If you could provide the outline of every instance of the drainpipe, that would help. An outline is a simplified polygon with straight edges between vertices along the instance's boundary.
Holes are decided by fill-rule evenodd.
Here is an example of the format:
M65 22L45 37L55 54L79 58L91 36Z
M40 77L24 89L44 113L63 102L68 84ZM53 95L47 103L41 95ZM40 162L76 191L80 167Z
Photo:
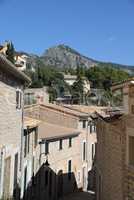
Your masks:
M20 171L21 177L20 182L21 198L23 197L23 174L24 176L23 171L23 165L24 151L23 152L24 148L23 140L24 136L24 87L23 89L23 93L22 108L22 119L21 134L21 142L20 157Z
M88 180L88 157L89 143L89 137L88 136L89 132L88 134L89 121L88 121L86 135L86 144L87 142L86 149L86 159L87 167L87 171L86 184L86 190L87 192Z

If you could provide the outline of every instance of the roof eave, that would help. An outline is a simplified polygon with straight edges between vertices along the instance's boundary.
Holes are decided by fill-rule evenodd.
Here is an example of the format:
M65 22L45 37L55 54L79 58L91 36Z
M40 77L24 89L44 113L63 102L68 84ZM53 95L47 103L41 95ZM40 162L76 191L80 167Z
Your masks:
M19 79L24 83L30 84L31 83L31 79L26 75L22 72L17 69L14 64L9 61L4 55L0 54L0 60L3 65L0 65L1 69L2 67L4 71L5 70L11 74L15 77Z
M40 140L42 140L43 142L46 141L54 141L58 139L65 139L71 137L75 137L79 135L81 133L79 132L75 133L69 134L59 136L47 137L43 137L45 138L41 137Z

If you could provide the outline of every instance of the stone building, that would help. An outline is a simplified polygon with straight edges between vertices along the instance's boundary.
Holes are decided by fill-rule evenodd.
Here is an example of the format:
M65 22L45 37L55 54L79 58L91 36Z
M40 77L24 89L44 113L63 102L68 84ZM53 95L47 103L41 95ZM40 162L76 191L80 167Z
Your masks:
M133 113L134 99L134 84L133 79L114 85L112 88L113 94L117 90L122 90L122 101L123 103L121 108L116 109L110 108L112 109L106 109L104 113L99 113L97 121L97 155L96 160L97 160L96 164L97 180L96 179L97 187L97 200L108 200L106 199L113 200L117 199L120 200L134 200L134 124L134 117Z
M77 129L69 128L52 124L29 118L25 118L24 148L23 171L23 175L22 198L24 195L24 199L52 199L56 199L64 195L78 190L82 188L84 183L82 172L82 167L84 164L86 157L86 152L84 148L84 154L82 154L82 150L79 145L80 140L84 137Z
M72 109L57 105L51 104L40 105L33 105L25 107L25 117L32 118L40 121L38 128L38 136L40 140L40 151L37 152L42 152L42 148L44 151L48 151L48 143L49 145L50 151L48 155L44 153L41 157L41 167L46 160L47 160L50 165L49 167L57 177L59 172L62 181L62 177L68 177L68 165L71 166L74 181L76 181L77 189L81 188L83 190L87 191L88 185L90 189L91 187L89 184L89 178L88 176L91 170L92 170L95 153L96 136L95 131L96 133L96 127L92 118L91 117L91 113L88 113L77 110ZM63 194L69 193L73 186L69 189L65 181L64 187ZM36 160L40 161L39 156L35 155L37 156Z
M14 61L15 59L15 64L18 69L18 70L23 71L25 71L27 68L28 59L28 55L25 54L27 53L19 52L15 52ZM32 69L31 69L32 71L34 70Z
M77 81L77 76L75 75L66 74L66 76L64 73L64 79L67 84L71 86ZM83 82L84 92L87 93L90 91L91 84L87 79L86 77L82 77Z
M25 89L24 94L24 103L25 105L40 104L48 104L49 102L49 94L47 90L49 89L46 87L42 87L44 88L29 88Z
M6 199L14 195L17 188L19 187L20 183L21 164L20 159L21 150L20 145L21 147L21 141L23 126L23 119L22 115L23 111L23 89L25 85L26 84L30 83L30 79L24 74L23 73L18 71L16 67L9 61L6 59L4 55L0 54L0 198L4 197Z
M27 53L23 52L18 52L14 51L14 63L18 70L21 71L26 71L24 70L28 69L29 65L28 58L29 60L29 55ZM7 41L2 45L0 45L0 54L2 54L6 57L7 57L7 53L12 44L12 43L11 41ZM34 72L36 70L31 66L30 65L30 70Z

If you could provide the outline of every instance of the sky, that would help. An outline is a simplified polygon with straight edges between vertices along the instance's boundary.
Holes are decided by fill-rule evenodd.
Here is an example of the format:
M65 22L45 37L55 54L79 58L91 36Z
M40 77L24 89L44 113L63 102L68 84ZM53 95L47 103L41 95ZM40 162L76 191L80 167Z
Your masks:
M0 43L2 43L6 40L11 40L18 51L20 50L40 55L47 49L56 45L61 44L69 45L71 47L75 49L84 55L101 61L110 61L116 63L131 65L134 65L134 0L0 0L0 12L1 16L0 23Z

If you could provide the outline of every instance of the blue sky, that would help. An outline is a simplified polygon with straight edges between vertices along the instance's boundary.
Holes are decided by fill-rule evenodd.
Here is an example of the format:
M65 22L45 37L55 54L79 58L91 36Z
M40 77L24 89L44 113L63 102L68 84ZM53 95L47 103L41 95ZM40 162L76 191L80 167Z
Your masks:
M34 53L41 55L45 49L58 44L65 44L70 46L87 56L98 60L115 62L125 64L134 65L134 0L0 0L0 11L1 15L0 26L0 43L6 40L12 40L17 50L22 50L27 52Z

